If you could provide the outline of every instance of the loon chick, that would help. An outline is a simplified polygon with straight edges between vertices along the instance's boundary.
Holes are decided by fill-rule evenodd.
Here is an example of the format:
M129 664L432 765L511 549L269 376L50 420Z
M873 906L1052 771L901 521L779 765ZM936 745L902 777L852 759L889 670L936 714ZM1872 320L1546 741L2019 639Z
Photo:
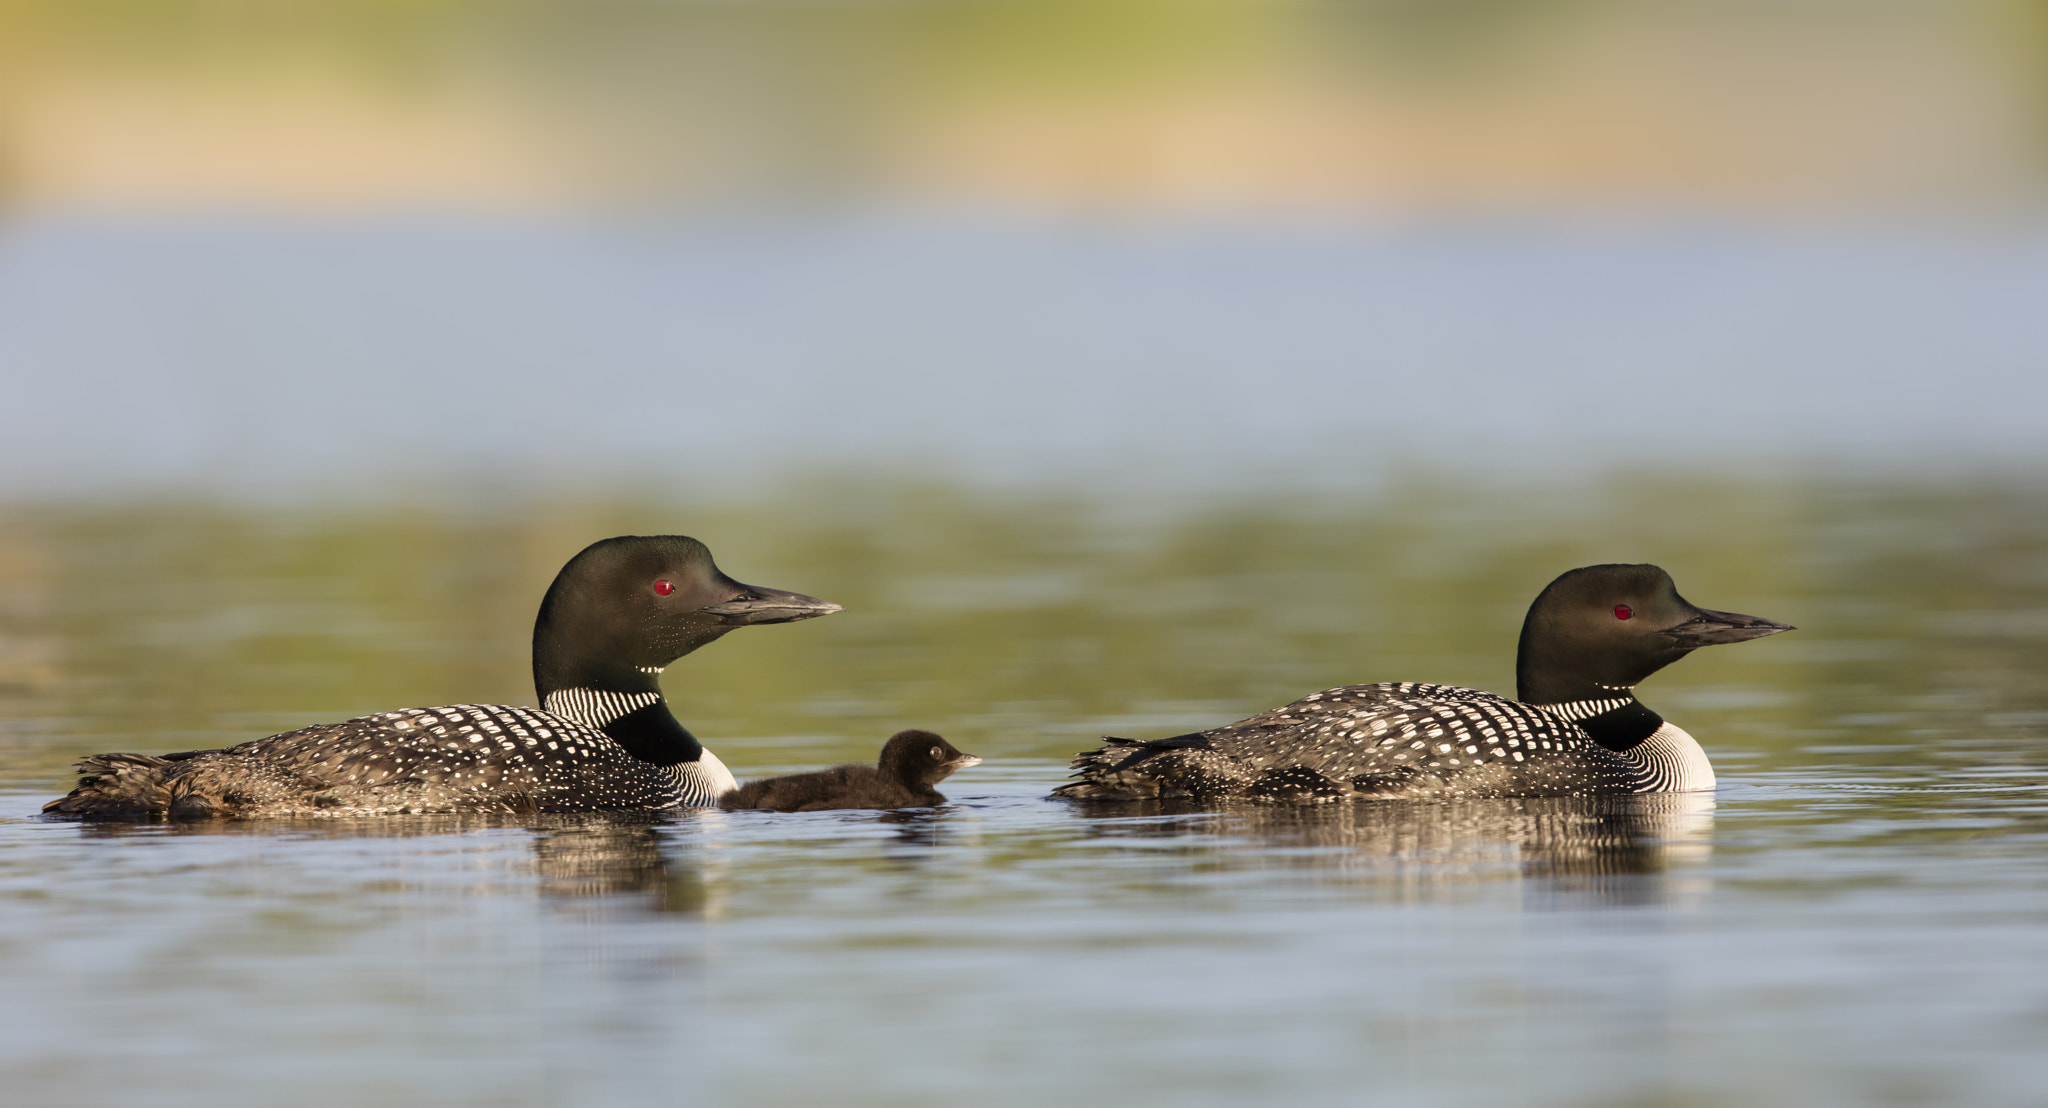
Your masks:
M933 787L956 770L980 764L981 758L963 753L934 732L906 729L893 736L882 748L877 767L849 764L815 772L765 779L747 784L719 799L720 807L730 809L769 809L782 812L929 807L944 803L946 798Z
M741 626L791 622L838 612L841 606L800 594L738 583L719 571L704 544L683 535L603 539L580 552L560 571L542 601L533 636L533 671L541 708L470 704L402 710L301 729L221 749L154 755L103 753L80 761L78 788L43 807L54 813L236 818L443 812L563 812L708 806L737 785L729 770L669 713L656 679L666 665Z
M1518 701L1479 690L1432 684L1386 683L1335 687L1228 726L1147 742L1108 737L1106 746L1074 757L1078 779L1054 790L1058 797L1120 800L1163 797L1246 798L1286 802L1379 798L1576 796L1708 790L1716 784L1712 768L1696 740L1636 700L1633 686L1698 647L1760 638L1794 628L1771 620L1698 608L1680 597L1669 575L1658 566L1607 564L1570 570L1548 585L1530 607L1521 633L1517 658Z

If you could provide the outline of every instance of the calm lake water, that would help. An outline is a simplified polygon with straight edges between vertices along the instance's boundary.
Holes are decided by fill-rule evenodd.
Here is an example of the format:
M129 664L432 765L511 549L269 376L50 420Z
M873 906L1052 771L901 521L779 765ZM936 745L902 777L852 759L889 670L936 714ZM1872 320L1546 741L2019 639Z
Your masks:
M742 503L570 498L476 506L255 507L203 501L0 507L0 996L0 1084L11 1103L85 1105L392 1105L1262 1103L1597 1105L2042 1104L2048 1080L2048 485L2028 479L1881 487L1819 477L1777 482L1650 479L1502 491L1417 480L1407 494L1126 502L879 481L796 482ZM898 726L931 726L988 761L950 781L936 811L185 824L80 823L37 816L81 753L213 746L373 710L461 701L531 702L525 643L538 597L558 565L590 539L637 530L696 534L734 577L843 602L843 616L738 632L668 670L674 708L742 777L865 758ZM1611 559L1658 561L1695 603L1795 622L1798 633L1699 653L1649 681L1642 697L1703 740L1722 777L1717 794L1598 802L1379 803L1310 809L1077 806L1047 799L1069 755L1105 733L1152 737L1230 720L1337 682L1421 678L1511 691L1515 634L1528 599L1561 569Z

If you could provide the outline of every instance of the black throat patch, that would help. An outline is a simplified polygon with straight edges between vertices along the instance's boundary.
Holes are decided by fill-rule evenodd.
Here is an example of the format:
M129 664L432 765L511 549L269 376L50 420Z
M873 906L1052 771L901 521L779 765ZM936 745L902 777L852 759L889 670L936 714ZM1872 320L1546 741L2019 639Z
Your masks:
M1618 752L1629 750L1645 740L1663 725L1664 718L1631 697L1622 705L1577 721L1577 725L1603 747Z

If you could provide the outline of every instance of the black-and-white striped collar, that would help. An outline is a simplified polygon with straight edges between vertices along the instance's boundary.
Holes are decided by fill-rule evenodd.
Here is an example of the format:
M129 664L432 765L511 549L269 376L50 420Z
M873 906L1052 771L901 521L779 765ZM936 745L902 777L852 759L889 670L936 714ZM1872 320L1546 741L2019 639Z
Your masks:
M1537 705L1542 711L1565 720L1575 722L1586 720L1637 703L1633 696L1625 695L1619 697L1572 701L1552 704Z
M599 729L626 715L661 701L661 693L653 691L629 693L579 688L551 691L544 700L543 709L550 713Z

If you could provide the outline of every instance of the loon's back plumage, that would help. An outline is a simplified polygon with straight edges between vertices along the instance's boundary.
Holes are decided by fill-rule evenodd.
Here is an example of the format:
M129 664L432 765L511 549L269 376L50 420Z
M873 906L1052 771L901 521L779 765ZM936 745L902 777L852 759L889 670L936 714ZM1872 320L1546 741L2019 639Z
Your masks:
M280 734L174 763L164 773L168 814L186 817L228 814L243 818L316 812L357 815L433 812L553 812L707 806L737 782L708 749L693 761L660 766L637 759L603 731L578 721L518 705L454 705L389 712Z
M1564 715L1478 690L1434 684L1382 683L1331 688L1242 721L1200 733L1151 742L1109 739L1110 745L1078 756L1074 764L1083 779L1056 790L1068 798L1242 797L1279 801L1369 798L1583 796L1713 787L1703 757L1683 782L1669 780L1664 764L1638 747L1620 753L1601 746Z
M1789 625L1693 607L1678 596L1667 575L1653 566L1594 566L1565 574L1539 595L1526 622L1517 665L1524 701L1445 684L1387 683L1335 687L1224 727L1148 742L1114 738L1073 760L1078 779L1054 791L1073 799L1228 798L1297 802L1350 798L1409 798L1578 796L1710 789L1715 784L1711 766L1696 740L1636 701L1631 685L1698 646L1775 634ZM1540 703L1526 703L1530 688L1557 693Z

